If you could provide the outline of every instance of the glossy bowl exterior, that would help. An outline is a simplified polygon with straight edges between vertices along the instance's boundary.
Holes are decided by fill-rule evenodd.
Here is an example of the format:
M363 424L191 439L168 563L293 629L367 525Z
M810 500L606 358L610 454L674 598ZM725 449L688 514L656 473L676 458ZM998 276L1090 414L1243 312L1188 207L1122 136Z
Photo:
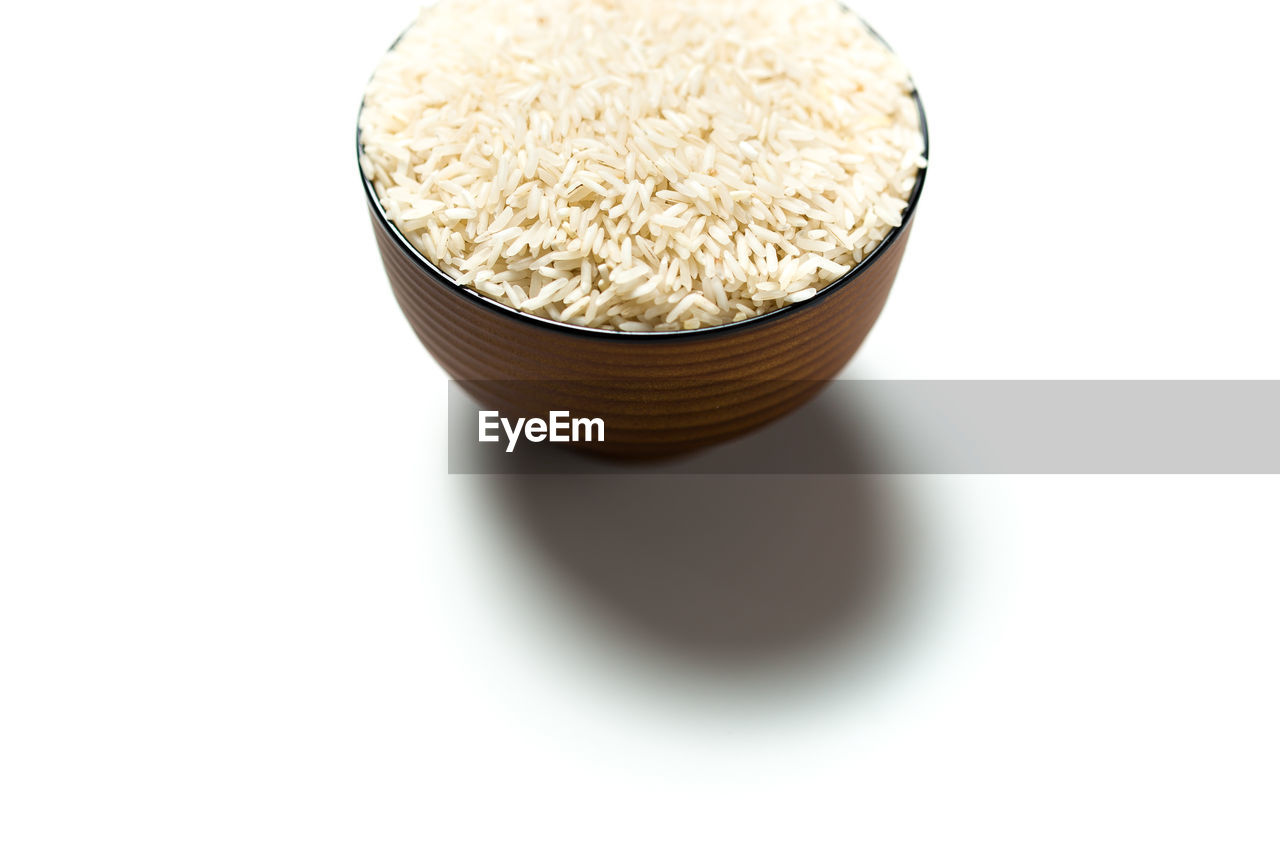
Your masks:
M588 329L529 315L453 283L406 240L383 212L371 183L364 179L368 207L381 256L398 303L420 340L447 372L487 409L496 409L506 417L544 417L552 410L569 410L574 417L600 417L606 424L606 443L581 445L582 449L622 456L660 456L684 452L739 436L784 415L815 395L824 381L834 378L857 351L883 309L907 244L927 171L920 169L903 221L862 263L809 300L736 323L689 331L640 332ZM927 159L929 146L923 110L917 98Z

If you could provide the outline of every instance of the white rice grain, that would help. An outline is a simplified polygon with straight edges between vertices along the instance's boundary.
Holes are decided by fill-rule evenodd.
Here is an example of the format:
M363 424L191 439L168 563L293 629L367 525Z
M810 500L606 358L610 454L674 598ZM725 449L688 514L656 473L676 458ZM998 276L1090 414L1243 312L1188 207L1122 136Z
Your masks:
M424 11L380 65L368 87L361 116L362 166L390 220L421 253L454 279L530 314L582 325L636 331L699 328L733 322L811 298L870 254L901 222L923 160L922 135L909 77L901 62L834 0L529 0L442 0Z

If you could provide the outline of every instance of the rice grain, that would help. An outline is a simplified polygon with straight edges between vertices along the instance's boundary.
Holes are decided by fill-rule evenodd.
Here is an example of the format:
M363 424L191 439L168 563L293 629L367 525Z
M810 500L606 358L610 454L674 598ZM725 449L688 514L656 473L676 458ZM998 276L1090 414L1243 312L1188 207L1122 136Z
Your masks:
M530 0L443 0L427 8L382 61L368 87L361 115L362 166L390 220L420 252L455 282L531 314L574 324L631 331L690 329L733 322L811 298L870 254L901 222L923 158L923 142L909 76L901 62L834 0Z

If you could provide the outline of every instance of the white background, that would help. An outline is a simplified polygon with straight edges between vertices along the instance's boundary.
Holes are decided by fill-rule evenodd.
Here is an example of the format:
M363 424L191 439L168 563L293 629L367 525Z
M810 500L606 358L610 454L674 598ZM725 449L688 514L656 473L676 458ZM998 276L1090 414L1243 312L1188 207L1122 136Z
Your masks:
M352 135L362 87L382 51L414 14L412 3L65 3L7 9L0 37L4 115L0 349L0 850L684 851L689 850L1273 851L1280 848L1279 481L1275 478L1061 477L545 482L449 477L443 468L444 378L399 315L378 261L357 178ZM886 313L847 375L882 378L1280 378L1274 86L1276 13L1271 3L876 2L857 6L912 66L933 126L934 156L911 247ZM803 630L751 637L750 650L702 642L696 626L735 626L733 608L799 608ZM852 603L840 597L857 572L882 572L895 594Z

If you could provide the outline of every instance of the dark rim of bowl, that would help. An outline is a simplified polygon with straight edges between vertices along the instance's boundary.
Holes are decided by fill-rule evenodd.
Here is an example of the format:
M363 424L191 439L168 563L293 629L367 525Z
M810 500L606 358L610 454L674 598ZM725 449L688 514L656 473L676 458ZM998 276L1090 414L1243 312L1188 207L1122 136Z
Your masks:
M918 112L925 164L918 171L900 226L894 227L873 251L847 273L824 287L809 299L777 308L756 316L715 326L692 329L653 331L629 331L611 328L588 327L529 314L454 281L421 253L389 218L378 197L372 182L365 174L361 161L364 152L361 140L360 119L365 105L363 97L357 116L356 148L357 164L367 201L377 216L378 223L393 237L399 247L433 282L487 310L496 312L508 318L555 332L601 339L672 341L694 336L703 337L748 331L764 323L775 322L817 305L852 283L877 262L911 224L926 178L930 148L926 114L918 91L913 82L911 95ZM872 36L893 53L892 46L864 20L863 25ZM392 51L403 36L403 32L387 50Z

